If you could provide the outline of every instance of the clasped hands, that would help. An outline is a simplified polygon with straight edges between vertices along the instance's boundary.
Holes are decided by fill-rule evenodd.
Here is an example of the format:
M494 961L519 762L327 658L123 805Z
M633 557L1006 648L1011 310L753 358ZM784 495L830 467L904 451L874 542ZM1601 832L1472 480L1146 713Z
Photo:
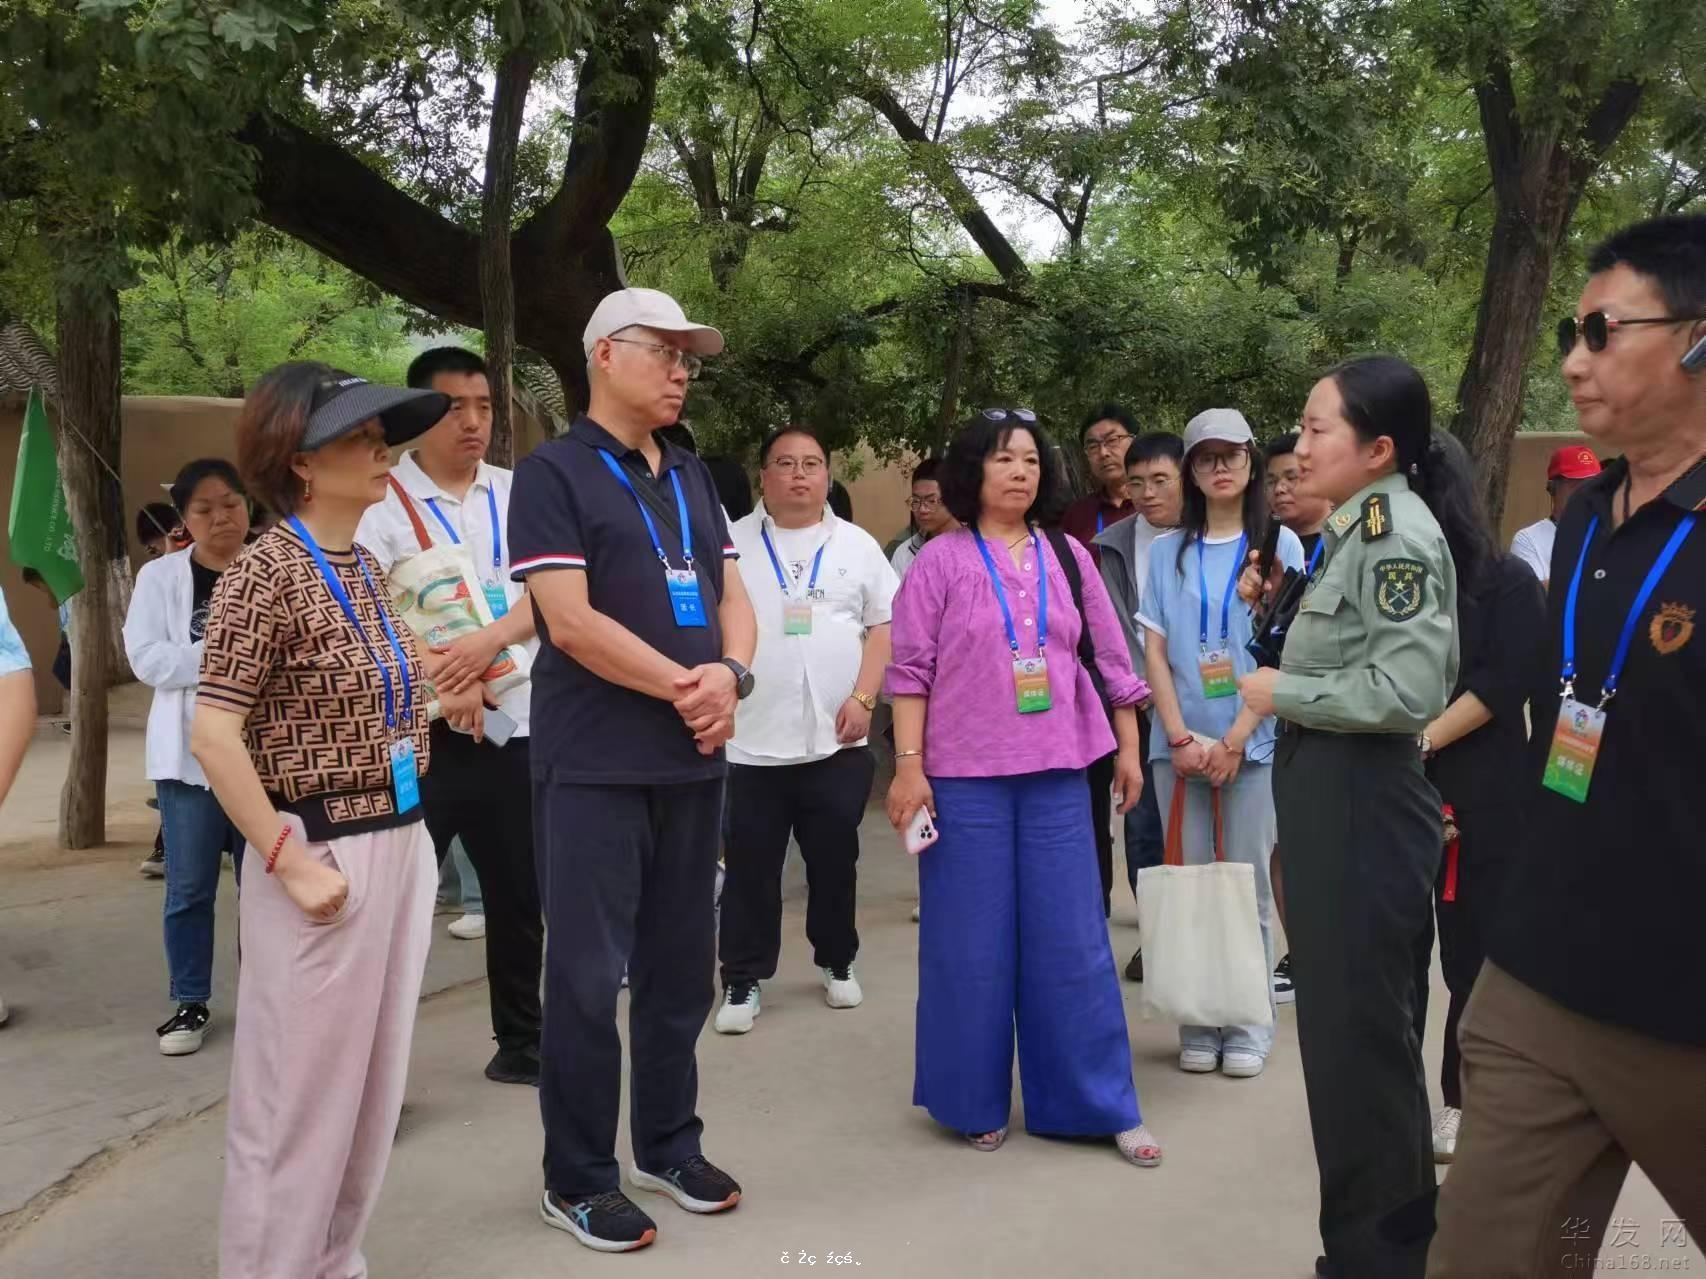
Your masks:
M695 738L696 748L701 755L710 756L733 736L735 712L738 701L736 677L732 669L721 661L698 665L673 681L677 694L672 703Z

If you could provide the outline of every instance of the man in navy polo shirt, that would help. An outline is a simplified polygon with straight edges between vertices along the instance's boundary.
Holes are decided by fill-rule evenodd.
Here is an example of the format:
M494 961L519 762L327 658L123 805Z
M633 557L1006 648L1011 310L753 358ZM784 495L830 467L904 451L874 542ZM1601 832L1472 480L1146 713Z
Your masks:
M710 475L700 459L652 434L680 418L688 382L724 342L717 330L689 322L674 299L653 290L627 289L605 297L585 329L591 402L566 435L537 448L516 470L510 516L513 574L528 583L544 643L533 673L532 713L535 845L548 933L541 1088L545 1140L543 1220L598 1251L628 1251L653 1242L656 1224L621 1192L615 1148L623 1060L615 1009L625 963L630 977L632 1185L668 1196L690 1212L715 1213L739 1203L740 1186L701 1155L695 1044L714 999L714 887L728 741L738 698L750 692L756 624Z
M1658 1264L1706 1226L1706 956L1699 943L1700 906L1706 895L1706 849L1699 800L1706 731L1706 339L1706 216L1675 216L1637 224L1612 236L1589 256L1590 277L1575 309L1558 327L1563 372L1584 433L1617 459L1584 485L1561 513L1550 564L1548 672L1560 693L1530 705L1538 758L1528 780L1526 843L1515 859L1488 954L1460 1024L1464 1112L1452 1169L1440 1191L1429 1279L1593 1273L1608 1225L1619 1227L1610 1248L1657 1245ZM1669 1205L1670 1217L1628 1226L1611 1217L1631 1162L1639 1164Z

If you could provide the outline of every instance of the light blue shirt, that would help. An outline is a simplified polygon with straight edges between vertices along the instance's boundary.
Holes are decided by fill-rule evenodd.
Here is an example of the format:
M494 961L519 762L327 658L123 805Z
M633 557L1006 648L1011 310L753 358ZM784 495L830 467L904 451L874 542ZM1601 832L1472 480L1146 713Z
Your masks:
M1207 578L1209 649L1219 649L1222 603L1229 579L1242 568L1238 555L1239 538L1207 539L1201 544L1202 572L1199 578L1197 543L1187 547L1181 566L1179 556L1183 531L1171 529L1156 538L1150 548L1147 582L1139 605L1138 622L1165 637L1169 666L1184 722L1188 730L1218 739L1230 730L1243 704L1240 697L1205 698L1200 668L1202 604L1201 578ZM1241 677L1258 669L1247 649L1252 633L1250 609L1234 592L1227 611L1228 637L1235 675ZM1260 724L1245 746L1245 758L1254 763L1268 763L1272 760L1276 723L1271 715ZM1276 557L1284 566L1302 571L1304 564L1301 542L1290 529L1281 528ZM1151 733L1151 760L1165 760L1171 756L1165 731Z
M0 676L10 675L19 671L27 671L31 669L30 659L18 631L10 619L3 594L0 594Z

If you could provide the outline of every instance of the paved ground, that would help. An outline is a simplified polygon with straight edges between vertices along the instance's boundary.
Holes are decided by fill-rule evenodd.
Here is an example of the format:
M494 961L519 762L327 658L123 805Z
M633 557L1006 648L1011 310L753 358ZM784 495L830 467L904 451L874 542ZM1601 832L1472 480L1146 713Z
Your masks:
M540 1139L535 1093L488 1083L478 1073L488 1051L480 947L436 934L403 1128L367 1249L374 1276L557 1276L565 1271L745 1277L803 1263L864 1274L1032 1276L1062 1266L1084 1276L1306 1276L1316 1252L1314 1174L1291 1012L1285 1009L1271 1068L1254 1082L1186 1076L1175 1070L1172 1031L1139 1020L1136 987L1126 986L1142 1108L1168 1151L1161 1170L1132 1170L1108 1147L1014 1136L1000 1153L982 1156L941 1133L909 1105L915 957L911 866L873 815L861 885L865 1006L849 1012L825 1009L803 938L798 884L790 891L782 978L769 986L759 1027L744 1039L705 1034L700 1055L708 1153L740 1176L749 1197L733 1215L698 1220L653 1199L660 1244L632 1257L599 1258L537 1221ZM168 1012L158 934L159 886L133 873L152 826L140 786L115 775L139 769L140 735L121 732L114 743L113 837L136 842L85 856L46 851L64 746L43 740L0 824L0 990L17 1011L0 1038L0 1271L10 1279L63 1279L67 1276L213 1276L229 1022L196 1058L160 1058L149 1029ZM1619 1209L1638 1226L1637 1244L1615 1250L1620 1268L1656 1270L1662 1258L1706 1275L1701 1253L1658 1249L1659 1224L1671 1214L1647 1183L1634 1177ZM215 999L228 1014L234 952L225 911ZM1122 963L1134 940L1130 903L1119 903L1111 932ZM1440 994L1428 1054L1437 1061Z

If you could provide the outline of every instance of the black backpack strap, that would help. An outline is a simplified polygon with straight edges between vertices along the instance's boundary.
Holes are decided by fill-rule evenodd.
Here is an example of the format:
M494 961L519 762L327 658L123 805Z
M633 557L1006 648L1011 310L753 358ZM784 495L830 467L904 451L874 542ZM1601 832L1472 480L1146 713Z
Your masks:
M1094 649L1083 601L1083 584L1080 567L1066 534L1057 528L1048 528L1045 534L1067 578L1074 604L1080 619L1080 636L1077 648L1078 659L1091 673L1100 692L1101 678L1095 664Z

